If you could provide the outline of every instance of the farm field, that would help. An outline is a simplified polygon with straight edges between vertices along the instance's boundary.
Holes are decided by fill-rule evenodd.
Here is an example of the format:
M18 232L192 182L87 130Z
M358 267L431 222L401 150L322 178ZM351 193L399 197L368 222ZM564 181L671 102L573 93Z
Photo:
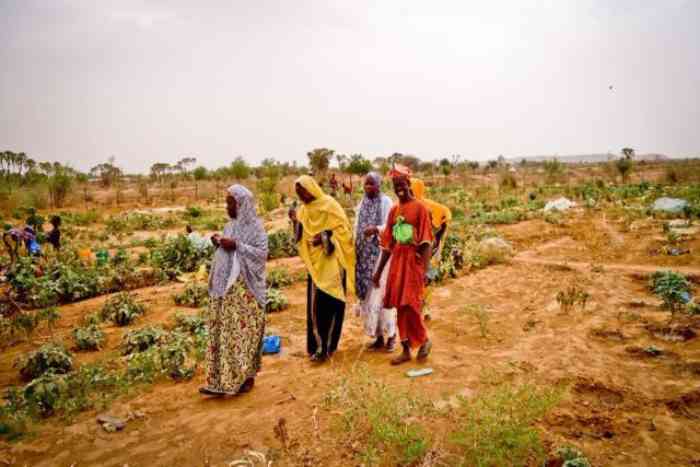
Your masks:
M23 256L13 265L3 251L1 389L7 396L0 412L0 465L23 466L320 465L476 465L621 466L700 465L700 310L696 304L700 289L700 189L698 163L686 163L684 179L669 179L673 163L638 164L631 178L620 181L599 164L552 169L536 166L512 172L497 169L440 175L426 174L430 198L448 205L454 213L437 280L430 287L428 326L435 346L428 362L392 368L389 354L366 352L362 325L348 304L340 349L330 362L317 366L306 358L306 275L289 237L286 211L291 202L293 176L277 178L272 187L246 180L261 198L260 210L270 237L269 283L276 297L268 318L267 333L282 336L282 352L265 357L253 392L226 399L206 399L197 392L204 379L202 355L207 340L203 317L209 248L194 248L184 235L186 224L203 236L219 231L227 218L217 193L223 186L202 183L195 192L184 184L142 203L135 187L126 188L119 206L108 188L95 188L90 203L72 199L62 209L6 210L3 223L23 223L26 217L62 214L65 250L58 255L48 249L38 268ZM54 374L32 366L31 352L56 344L69 352L70 364ZM653 203L662 196L687 200L687 209L673 213L652 210ZM357 184L353 193L337 195L350 216L361 195ZM563 211L544 210L546 203L564 196L576 205ZM95 420L105 413L127 423L122 430ZM433 369L430 375L409 379L405 371L425 367ZM275 202L264 207L261 200L274 192ZM84 330L89 337L78 339L75 329ZM110 257L100 266L99 250Z

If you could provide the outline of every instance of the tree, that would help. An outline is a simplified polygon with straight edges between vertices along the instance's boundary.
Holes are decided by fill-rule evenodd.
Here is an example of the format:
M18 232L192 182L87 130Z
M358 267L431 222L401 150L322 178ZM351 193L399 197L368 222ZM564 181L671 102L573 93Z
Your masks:
M197 160L195 157L185 157L176 163L175 167L180 173L183 177L187 177L189 173L189 168L195 164Z
M325 172L329 167L331 159L335 153L335 151L331 149L323 148L316 148L306 154L309 160L309 164L315 174L320 174Z
M208 174L206 167L202 166L198 166L193 172L193 176L195 183L195 199L199 198L198 197L198 186L199 182L206 179Z
M445 183L447 180L447 178L450 174L452 170L452 165L449 159L445 158L441 159L439 164L440 168L440 170L445 177Z
M250 168L243 158L238 155L230 165L230 171L232 176L237 180L242 180L247 179L250 175Z
M360 154L354 154L350 156L350 161L347 167L347 171L352 175L362 176L366 174L372 170L372 165L370 161L366 159Z
M86 208L90 197L88 188L89 184L89 176L84 173L76 173L76 181L82 186L83 192L84 201Z
M338 167L341 172L345 172L348 171L348 159L349 159L347 155L340 154L336 154L336 160L338 164Z
M631 171L633 167L633 161L635 154L635 150L632 148L626 147L621 149L622 157L615 161L615 166L618 172L621 176L623 183L627 183Z
M71 170L58 164L54 169L52 173L48 178L48 190L51 203L54 208L61 208L72 186L74 180L74 176Z
M158 182L162 184L171 166L167 163L162 163L154 163L150 168L150 174L151 178Z
M90 173L99 179L103 187L107 188L118 182L123 175L122 170L114 165L114 159L113 157L107 162L99 164L91 169Z

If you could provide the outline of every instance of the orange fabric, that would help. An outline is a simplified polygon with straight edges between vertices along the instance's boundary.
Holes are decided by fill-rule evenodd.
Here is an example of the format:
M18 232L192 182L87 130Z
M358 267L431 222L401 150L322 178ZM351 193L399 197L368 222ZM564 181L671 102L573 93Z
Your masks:
M429 213L426 207L415 199L403 204L397 204L392 207L388 217L387 226L382 233L381 242L383 248L391 252L388 277L385 294L385 308L398 308L398 324L402 342L408 340L411 346L421 345L428 337L420 315L423 299L426 265L421 263L417 256L418 246L423 243L432 243L433 237ZM399 244L393 239L392 230L398 216L403 216L406 222L412 225L414 236L413 243L405 245Z

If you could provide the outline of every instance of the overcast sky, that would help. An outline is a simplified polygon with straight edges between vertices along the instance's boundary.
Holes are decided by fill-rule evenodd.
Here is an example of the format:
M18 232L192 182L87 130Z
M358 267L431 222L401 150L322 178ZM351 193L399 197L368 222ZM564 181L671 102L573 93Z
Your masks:
M454 154L477 160L506 156L618 152L624 146L676 156L700 156L700 0L427 1L423 0L213 1L0 0L0 150L23 151L38 160L59 160L84 170L114 155L121 166L130 171L146 170L154 162L172 162L189 155L210 168L226 164L239 154L256 163L267 156L306 164L306 152L315 147L329 147L343 153L362 153L370 158L402 151L428 159Z

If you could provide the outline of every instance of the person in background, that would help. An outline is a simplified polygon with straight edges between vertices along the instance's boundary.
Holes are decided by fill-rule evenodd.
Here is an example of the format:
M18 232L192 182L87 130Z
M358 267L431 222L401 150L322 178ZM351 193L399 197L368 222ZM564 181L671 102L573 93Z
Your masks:
M29 256L41 256L41 248L36 237L36 233L34 229L30 226L26 226L23 230L24 235L23 238L25 243L25 247Z
M434 237L431 256L439 261L440 254L444 243L443 241L446 237L448 225L452 218L451 210L446 206L426 198L425 193L426 189L423 180L416 178L410 178L410 183L411 189L416 199L424 204L428 209L430 213Z
M425 198L425 185L422 179L415 178L410 178L411 190L416 198L429 209L434 238L432 247L431 260L426 273L426 277L429 281L435 279L441 259L444 242L447 233L448 225L452 218L451 210L446 206L429 199ZM424 298L423 311L425 320L430 320L431 316L428 305L431 296L432 288L428 287Z
M207 350L207 368L206 385L199 390L202 394L219 396L245 393L253 388L256 376L261 366L262 346L265 328L266 282L265 270L268 251L267 237L261 221L256 215L255 204L252 193L240 184L229 186L226 199L227 211L231 220L224 227L223 236L216 234L210 239L216 248L209 278L209 307L208 314L209 342Z
M60 251L61 247L61 235L60 228L62 220L60 216L53 216L50 221L53 228L48 235L47 240L53 247L55 251Z
M339 185L338 181L336 177L335 173L331 173L331 178L330 176L329 184L332 196L335 197L337 196L337 192Z
M357 214L354 229L356 260L356 291L359 302L360 314L363 318L365 331L368 336L375 338L374 342L368 346L368 350L376 350L385 349L389 352L393 351L395 347L396 324L393 310L384 310L383 305L384 289L386 285L388 269L382 274L379 289L374 289L372 282L372 278L377 266L381 250L379 243L379 239L385 227L393 201L388 196L381 192L381 176L375 172L371 172L365 177L364 186L365 194L356 209Z
M295 182L295 190L302 204L298 211L294 207L289 210L289 217L293 224L295 239L299 246L299 255L302 259L308 272L307 289L307 351L312 362L323 362L333 355L337 348L341 337L347 296L355 292L355 256L351 225L344 210L334 198L325 194L316 181L310 176L301 176Z
M391 174L395 193L399 200L391 209L381 240L382 252L379 265L373 276L374 287L379 287L382 273L387 263L391 258L384 303L385 308L396 308L399 332L403 352L391 361L392 366L411 361L411 349L419 347L417 357L420 362L429 356L432 346L421 315L426 269L429 261L433 238L429 213L424 204L416 200L412 194L408 175L392 170Z

